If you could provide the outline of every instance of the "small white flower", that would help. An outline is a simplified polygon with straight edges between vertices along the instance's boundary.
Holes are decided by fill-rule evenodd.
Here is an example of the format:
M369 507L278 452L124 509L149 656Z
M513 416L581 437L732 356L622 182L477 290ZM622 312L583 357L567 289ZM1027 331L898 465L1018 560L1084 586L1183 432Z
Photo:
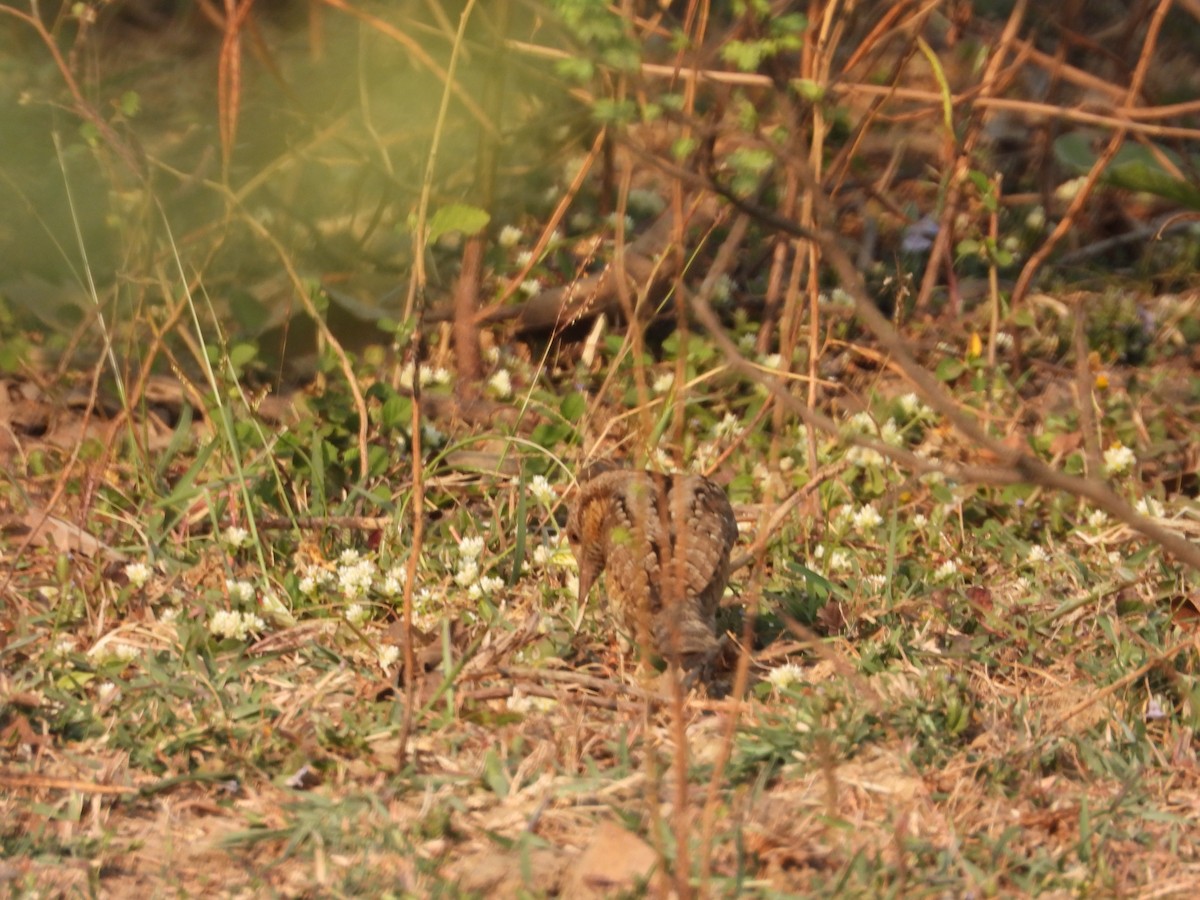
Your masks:
M498 592L504 588L504 580L496 576L482 576L478 582L480 588L485 595L490 595Z
M178 619L180 611L176 608L168 608L161 611L158 617L158 621L162 624L167 625L173 625Z
M461 587L468 588L478 582L480 572L478 562L473 559L464 559L460 561L459 566L454 576L454 581Z
M910 522L918 530L925 528L928 523L927 517L921 513L917 513L911 517Z
M652 468L665 472L673 472L677 470L674 461L669 453L661 446L656 446L650 456L649 462Z
M234 611L222 610L215 613L210 620L208 629L211 634L220 638L234 638L240 640L245 640L249 634L264 631L265 623L258 615L250 613L241 613Z
M379 664L382 669L387 670L391 669L399 660L401 653L401 647L389 644L379 645L377 656Z
M448 385L452 380L452 374L449 369L440 366L429 370L429 383L440 385ZM426 368L423 367L422 377L424 382Z
M779 466L780 472L785 474L793 470L796 464L795 459L790 456L780 456L778 464Z
M792 663L785 663L770 670L767 674L765 680L772 685L776 692L782 691L794 684L802 684L805 680L805 670L799 665Z
M898 403L901 410L907 417L916 417L925 406L919 397L915 392L910 392L899 397Z
M1001 331L996 334L995 342L998 349L1006 351L1013 349L1015 345L1015 340L1012 334Z
M899 446L904 443L904 439L900 429L894 419L889 418L884 424L880 430L880 439L887 444L895 446Z
M57 656L65 656L75 651L75 640L70 637L63 636L56 641L52 649L52 653Z
M226 579L225 584L226 589L231 600L235 602L248 603L254 599L256 592L254 586L251 582L243 580Z
M1102 510L1092 510L1087 517L1086 523L1090 528L1099 529L1105 527L1108 522L1108 515Z
M874 419L869 412L863 411L850 417L846 423L848 429L854 432L866 434L875 434L877 430Z
M854 528L861 531L870 529L878 526L883 523L883 518L873 505L867 504L855 510L852 515L850 521Z
M749 354L753 352L756 345L756 336L752 333L745 333L740 336L737 342L739 350L744 354Z
M1041 545L1033 545L1030 549L1027 556L1027 561L1033 564L1044 562L1049 559L1049 555Z
M352 625L357 626L361 626L369 617L369 609L361 603L354 602L347 607L344 614L346 621Z
M934 581L939 581L948 580L958 573L959 569L958 565L953 559L949 559L944 562L934 571L933 575Z
M110 646L109 650L111 657L123 662L130 662L138 658L141 654L141 649L135 645L124 642L115 642Z
M516 255L515 260L516 265L521 269L528 267L533 263L534 259L532 251L528 250L522 250Z
M690 469L697 472L703 472L707 471L713 467L720 455L719 448L710 443L701 443L695 448Z
M355 563L361 558L361 554L357 549L351 548L346 548L339 554L338 561L340 565L351 565Z
M143 562L128 563L124 568L124 572L130 584L135 590L139 590L144 587L149 580L153 572L150 566Z
M1039 231L1046 225L1046 216L1044 208L1039 205L1035 207L1027 213L1025 220L1026 227L1033 231Z
M1115 566L1120 566L1123 562L1121 555L1115 551L1107 553L1106 558L1109 564Z
M489 381L489 389L500 399L506 399L512 396L513 388L510 373L505 369L500 369L493 375Z
M1066 202L1072 201L1078 194L1086 182L1086 175L1061 183L1054 191L1054 195L1056 199Z
M120 697L120 691L118 686L111 682L104 682L97 686L97 699L101 708L104 709L108 707Z
M863 577L863 584L874 590L880 590L886 585L886 576L882 574L870 574Z
M528 278L519 284L519 290L527 296L532 296L542 292L542 284L540 280L536 278Z
M530 481L528 487L531 496L540 504L547 507L552 506L556 499L556 495L547 478L543 475L536 475Z
M1163 513L1163 506L1156 498L1148 496L1138 500L1135 505L1135 509L1139 514L1150 517L1162 517Z
M306 596L313 596L320 589L328 585L333 580L333 574L328 570L313 564L307 564L301 568L298 586L301 593Z
M714 437L719 440L730 440L738 434L741 424L739 418L730 412L726 414L713 428Z
M499 346L493 345L484 349L483 354L484 361L490 365L495 365L499 363L501 356L501 351Z
M228 549L235 550L249 545L250 541L250 535L248 530L239 526L231 526L223 531L222 540Z
M364 558L347 565L339 565L337 576L339 589L346 598L352 600L361 599L371 588L376 572L376 565L371 559Z
M831 572L849 571L852 567L852 559L849 552L843 549L838 549L833 551L830 557L828 565Z
M761 363L763 367L770 369L782 369L784 362L781 354L776 353L768 355L763 358Z
M850 464L860 468L880 468L886 465L886 458L878 451L873 448L855 445L848 450L845 458Z
M510 225L506 225L500 230L497 241L500 246L506 248L511 248L517 245L522 239L523 233L520 228Z
M724 303L730 300L733 294L734 287L734 283L728 275L722 274L716 280L713 285L712 292L712 298L719 303Z
M404 577L404 573L399 566L393 568L385 575L381 589L382 593L388 597L396 597L401 595L403 591Z
M1133 450L1118 442L1116 442L1104 451L1104 464L1107 473L1111 475L1119 475L1130 471L1136 462L1136 456Z
M664 372L655 379L652 385L652 390L657 394L663 394L668 392L671 388L674 382L674 372Z
M463 537L459 542L458 547L458 552L461 559L476 559L481 556L485 546L484 538L480 536Z
M852 307L855 301L848 291L840 287L836 287L829 293L829 301L833 306Z

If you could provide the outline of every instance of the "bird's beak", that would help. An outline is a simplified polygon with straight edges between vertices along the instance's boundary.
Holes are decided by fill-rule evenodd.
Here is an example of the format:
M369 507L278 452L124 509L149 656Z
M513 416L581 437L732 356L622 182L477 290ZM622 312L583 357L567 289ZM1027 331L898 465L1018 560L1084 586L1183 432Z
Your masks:
M579 571L579 604L585 604L591 588L596 578L596 573L595 566L586 560L580 560Z

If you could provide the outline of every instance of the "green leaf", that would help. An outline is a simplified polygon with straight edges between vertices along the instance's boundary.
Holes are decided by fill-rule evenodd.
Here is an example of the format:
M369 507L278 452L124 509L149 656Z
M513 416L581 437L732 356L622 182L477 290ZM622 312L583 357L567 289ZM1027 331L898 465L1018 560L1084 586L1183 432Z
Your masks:
M231 366L235 371L239 371L243 370L245 366L256 358L258 354L258 350L257 345L251 342L242 342L234 345L230 350L229 355L229 361Z
M480 233L490 222L490 214L484 210L467 204L451 204L437 210L429 221L427 241L432 244L447 233L458 232L469 237Z
M571 423L579 422L582 418L586 410L586 399L583 394L576 392L572 392L562 399L560 406L560 411L564 419Z
M959 358L946 358L941 361L936 370L936 377L943 382L948 382L953 381L962 375L966 368L965 364Z
M123 116L131 119L137 116L140 110L140 97L138 93L134 91L126 91L121 97L118 103L118 108Z
M1185 171L1200 164L1200 158L1181 159L1180 155L1160 146L1147 146L1128 144L1123 146L1102 176L1102 183L1129 190L1148 193L1178 202L1193 209L1200 209L1200 184L1186 178L1177 177L1165 168L1159 156ZM1055 157L1066 166L1083 173L1091 170L1098 157L1084 134L1074 133L1060 137L1054 144Z
M595 67L592 61L584 56L559 60L555 66L557 73L563 80L581 83L589 81L594 74Z

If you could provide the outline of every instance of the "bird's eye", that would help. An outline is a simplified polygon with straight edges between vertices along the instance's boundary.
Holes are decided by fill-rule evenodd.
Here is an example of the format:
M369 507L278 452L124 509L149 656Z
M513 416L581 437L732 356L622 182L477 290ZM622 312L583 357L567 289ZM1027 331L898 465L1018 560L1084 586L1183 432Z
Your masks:
M568 528L567 535L568 542L574 544L580 542L580 536L578 530L574 528Z

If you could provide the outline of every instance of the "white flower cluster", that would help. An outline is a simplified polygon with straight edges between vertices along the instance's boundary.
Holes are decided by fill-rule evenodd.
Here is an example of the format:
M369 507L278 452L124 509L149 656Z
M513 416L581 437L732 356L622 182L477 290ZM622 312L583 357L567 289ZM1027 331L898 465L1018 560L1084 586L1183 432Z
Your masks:
M1139 499L1135 504L1135 510L1140 514L1145 516L1158 518L1163 516L1164 511L1162 503L1153 497L1145 497Z
M553 505L557 498L556 493L547 478L543 475L536 475L530 481L528 485L528 489L531 496L542 506L549 507Z
M450 384L452 377L450 371L443 367L434 367L422 364L420 368L420 385L424 387L432 384L443 385ZM411 390L414 384L414 366L410 361L402 369L399 375L399 382L402 387Z
M152 568L147 564L143 562L128 563L124 568L124 572L130 584L135 590L139 590L147 584L153 572Z
M401 653L401 649L399 646L388 644L379 645L377 656L380 667L385 670L391 669L399 660Z
M1040 545L1032 545L1027 555L1027 561L1032 564L1046 562L1050 557L1046 550Z
M1136 463L1136 456L1133 450L1117 441L1104 451L1104 464L1107 473L1111 475L1120 475L1130 471Z
M309 597L313 596L320 590L327 587L334 581L336 577L332 571L315 564L306 564L301 567L298 587L301 593Z
M226 579L225 586L229 597L231 601L245 604L250 602L255 598L256 592L252 583L244 580Z
M499 399L507 399L512 396L513 391L513 387L510 373L505 369L500 369L493 374L488 383L488 387L492 394Z
M406 574L406 570L404 566L400 564L396 564L385 574L381 589L384 595L390 597L396 597L403 593Z
M850 464L858 468L880 468L886 465L886 458L878 451L873 448L858 446L849 447L845 458Z
M868 504L854 510L850 515L849 522L856 530L863 531L876 527L884 523L883 517L875 508L873 504Z
M209 632L219 638L231 638L244 641L251 633L259 633L265 629L265 623L257 614L225 610L215 612L210 621L208 627Z
M376 563L369 558L363 557L355 550L346 550L340 555L337 573L338 586L343 596L352 601L362 599L371 590L377 571Z
M250 545L250 534L248 530L239 526L232 526L224 530L222 537L222 541L227 548L231 550L236 550Z
M455 583L466 590L469 598L475 600L497 593L503 588L504 582L501 577L482 575L479 560L485 545L484 539L479 536L461 538L459 545L459 556L458 567L454 576Z
M736 437L739 432L741 427L741 423L739 418L730 411L713 427L713 437L719 441L728 441Z
M898 397L898 403L901 411L907 419L929 419L934 418L935 414L933 410L924 403L916 393L911 392Z
M830 572L840 572L849 571L852 567L852 559L850 553L844 549L836 549L830 554L828 564Z
M141 649L134 645L119 640L93 646L88 652L88 656L99 663L115 661L124 662L130 662L138 658L141 654Z
M520 228L510 225L506 225L501 228L496 242L503 248L511 248L516 246L523 238L523 233Z
M934 571L933 575L934 581L943 581L948 580L955 576L959 571L958 563L952 559L947 559Z
M805 670L799 665L792 663L785 663L770 670L767 674L765 680L778 692L785 690L795 684L802 684L805 680Z

